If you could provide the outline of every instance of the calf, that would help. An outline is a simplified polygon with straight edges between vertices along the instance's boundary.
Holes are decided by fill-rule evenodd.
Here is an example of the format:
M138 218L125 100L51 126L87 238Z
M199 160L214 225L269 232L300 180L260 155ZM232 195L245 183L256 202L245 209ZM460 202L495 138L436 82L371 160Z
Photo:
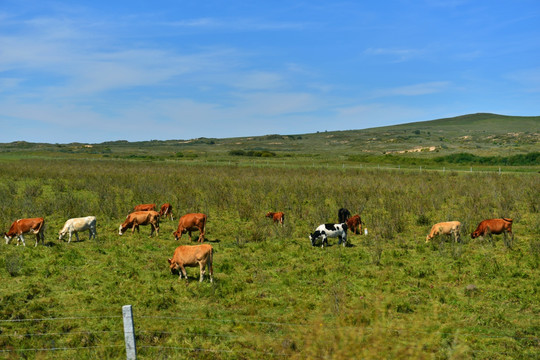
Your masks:
M72 234L75 233L78 242L79 241L78 232L88 230L89 232L89 241L93 238L95 239L97 234L96 229L96 216L86 216L88 217L73 218L66 221L63 228L59 232L59 240L63 240L62 239L64 235L69 234L69 238L68 243L71 243Z
M513 239L512 224L513 220L508 218L502 218L500 219L492 219L484 220L480 222L475 231L471 234L471 238L474 239L480 236L484 236L487 234L492 239L492 234L499 234L504 233L504 235L509 232Z
M348 228L355 234L362 234L362 221L360 216L358 215L354 215L346 221Z
M213 249L211 245L207 244L203 244L199 245L183 245L176 248L172 259L168 259L170 266L171 273L179 272L179 280L184 276L187 282L188 279L185 267L194 267L199 265L200 269L200 281L202 283L205 272L205 267L208 266L210 282L213 282Z
M159 236L159 214L155 211L139 211L131 213L127 216L125 221L120 225L119 230L119 235L123 235L123 234L128 228L132 228L132 235L136 228L139 233L139 225L151 225L151 229L150 238L153 234L155 229L157 236Z
M338 219L339 223L344 223L350 218L351 214L349 210L345 208L340 208L338 211Z
M156 204L141 204L134 207L134 212L139 211L155 211Z
M178 228L173 234L176 240L180 240L182 235L188 232L189 237L192 241L191 234L192 231L200 231L200 234L198 238L198 242L204 242L205 228L207 217L205 214L199 213L191 213L183 216L179 219Z
M338 244L343 244L343 246L346 246L347 238L347 228L348 228L346 223L342 223L340 224L323 224L317 227L314 233L310 234L309 238L311 242L312 246L315 246L315 241L320 238L322 238L322 247L324 247L324 244L328 245L327 239L328 237L332 238L336 237L340 238Z
M283 212L268 212L265 217L272 218L274 223L275 223L279 222L283 227L284 217L285 216Z
M172 210L172 206L170 203L166 203L161 206L160 211L159 213L161 218L165 217L166 218L169 216L171 220L174 220Z
M35 246L37 246L40 239L44 243L44 218L28 218L26 219L20 219L13 222L8 232L3 235L8 245L14 236L17 236L17 247L21 241L25 247L25 244L23 234L31 233L36 235L36 241Z
M461 223L458 221L450 221L448 222L441 222L433 225L429 233L426 237L426 243L438 235L453 235L455 242L459 241L460 237Z

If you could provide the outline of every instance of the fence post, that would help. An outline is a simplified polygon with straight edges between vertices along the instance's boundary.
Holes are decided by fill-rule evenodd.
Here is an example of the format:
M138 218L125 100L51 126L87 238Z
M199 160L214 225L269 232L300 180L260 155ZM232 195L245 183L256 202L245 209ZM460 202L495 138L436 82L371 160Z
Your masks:
M136 360L137 357L136 350L135 334L133 318L132 309L132 305L124 305L122 308L124 331L126 350L126 360Z

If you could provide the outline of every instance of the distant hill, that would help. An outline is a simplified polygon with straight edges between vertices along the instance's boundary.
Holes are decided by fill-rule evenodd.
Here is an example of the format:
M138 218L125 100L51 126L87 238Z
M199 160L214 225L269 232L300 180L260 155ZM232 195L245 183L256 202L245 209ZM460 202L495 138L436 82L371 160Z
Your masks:
M277 156L312 156L339 157L355 155L365 155L376 156L389 155L411 157L431 157L461 153L467 153L479 156L504 156L540 152L540 116L526 117L479 113L449 118L357 130L322 132L307 134L272 135L230 138L202 138L187 140L179 140L131 142L121 140L96 144L39 144L23 142L0 144L0 153L13 152L30 154L44 152L51 155L79 154L83 156L147 157L220 156L235 154L273 154Z

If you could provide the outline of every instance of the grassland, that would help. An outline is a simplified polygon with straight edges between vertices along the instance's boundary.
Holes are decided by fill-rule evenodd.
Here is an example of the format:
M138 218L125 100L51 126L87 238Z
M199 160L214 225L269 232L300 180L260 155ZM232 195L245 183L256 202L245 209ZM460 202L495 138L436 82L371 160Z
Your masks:
M45 247L0 245L0 355L7 358L124 359L121 305L133 304L139 355L141 359L261 359L270 358L315 359L386 358L407 359L525 359L538 358L540 343L539 267L540 261L540 177L536 174L404 171L341 167L322 168L298 160L295 166L279 166L277 158L257 158L237 165L229 154L222 162L187 161L188 150L177 160L157 161L160 151L151 151L156 160L138 161L99 154L70 154L54 158L61 152L39 152L26 158L20 153L4 153L0 163L0 227L5 230L16 218L44 216L47 224ZM149 228L142 228L141 234L118 236L117 229L134 204L172 202L176 215L198 211L208 214L207 240L215 249L214 283L197 283L198 269L188 269L189 285L169 273L166 260L180 243L172 235L177 222L163 220L159 237L149 238ZM311 247L307 236L318 224L337 221L337 210L343 206L360 213L370 233L366 236L350 236L351 246ZM502 241L471 240L468 235L481 219L503 216L514 218L515 239L511 248ZM67 218L94 214L98 219L98 240L67 243L57 240L57 233ZM441 238L427 244L424 239L432 223L454 219L463 222L462 242L457 244ZM277 209L286 212L285 227L274 226L263 214ZM34 245L29 235L26 243Z
M145 359L377 358L476 359L539 358L540 179L538 162L540 117L509 117L491 114L474 115L373 129L222 139L204 139L134 142L119 141L97 144L39 144L20 142L0 145L0 226L5 232L13 220L24 217L46 217L46 247L0 245L0 357L19 359L47 358L124 359L121 305L133 304L139 357ZM198 284L198 269L188 269L189 285L169 273L167 261L177 245L190 243L186 237L177 243L172 236L178 222L163 220L159 237L147 238L150 230L144 227L140 234L117 236L118 227L134 204L172 202L176 216L190 212L208 213L207 241L215 247L215 282ZM318 224L337 221L337 210L344 206L361 215L370 233L366 236L350 236L351 246L343 248L332 241L327 249L312 248L307 237ZM514 218L515 242L472 240L468 235L481 219L504 216ZM98 219L98 239L67 244L56 237L66 218L95 214ZM461 244L440 238L426 245L425 236L434 222L459 219L464 225ZM274 209L286 212L285 227L274 226L263 214ZM34 245L33 236L27 236L27 245Z

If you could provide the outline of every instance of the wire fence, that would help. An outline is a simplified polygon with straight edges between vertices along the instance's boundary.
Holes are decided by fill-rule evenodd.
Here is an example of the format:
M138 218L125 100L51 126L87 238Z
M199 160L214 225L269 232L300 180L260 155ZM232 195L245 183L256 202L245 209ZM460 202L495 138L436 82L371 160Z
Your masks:
M142 357L151 356L151 351L227 354L235 356L241 354L250 358L271 357L283 358L291 355L290 351L277 351L281 347L272 345L285 343L295 338L303 338L314 323L297 323L273 321L258 321L242 318L231 318L139 315L134 317L138 346ZM119 315L105 315L103 316L75 316L26 319L0 319L0 355L7 356L14 353L39 352L49 353L73 351L77 353L85 351L112 350L117 357L125 356L122 325L119 319L123 317ZM454 324L450 330L447 324L437 329L425 329L397 327L353 326L325 326L324 331L332 333L339 331L346 333L360 332L364 337L380 333L384 333L399 342L404 342L405 346L413 344L420 335L437 336L441 339L451 337L505 341L517 341L518 346L523 346L522 351L528 351L532 353L540 348L540 336L506 332L495 329L470 329L465 322L461 324ZM17 331L11 327L7 333L6 325L21 326L28 323L61 322L81 322L87 325L92 321L111 321L116 329L106 330L87 330L27 332L27 325ZM52 342L38 342L39 346L25 346L24 341L9 341L10 339L25 340L60 337L82 335L95 336L95 342L102 342L82 346L56 345ZM189 324L197 324L197 330L172 331L152 330L150 328L171 328L171 322L177 327ZM500 352L488 349L471 348L467 351L471 353L496 354ZM226 331L214 329L209 323L226 323L231 325ZM188 346L177 339L192 339L192 346ZM156 343L152 338L171 340L166 342ZM260 326L273 329L265 332Z
M171 161L178 164L199 166L203 165L214 166L233 166L262 168L266 167L289 168L321 169L344 170L370 170L414 172L437 172L445 174L459 173L492 174L513 174L517 173L534 174L538 173L540 164L537 166L515 166L479 165L475 166L467 165L444 166L436 165L421 165L382 163L360 163L330 159L328 161L301 159L288 160L284 158L268 160L260 159L207 159L196 158L192 159L176 159Z

